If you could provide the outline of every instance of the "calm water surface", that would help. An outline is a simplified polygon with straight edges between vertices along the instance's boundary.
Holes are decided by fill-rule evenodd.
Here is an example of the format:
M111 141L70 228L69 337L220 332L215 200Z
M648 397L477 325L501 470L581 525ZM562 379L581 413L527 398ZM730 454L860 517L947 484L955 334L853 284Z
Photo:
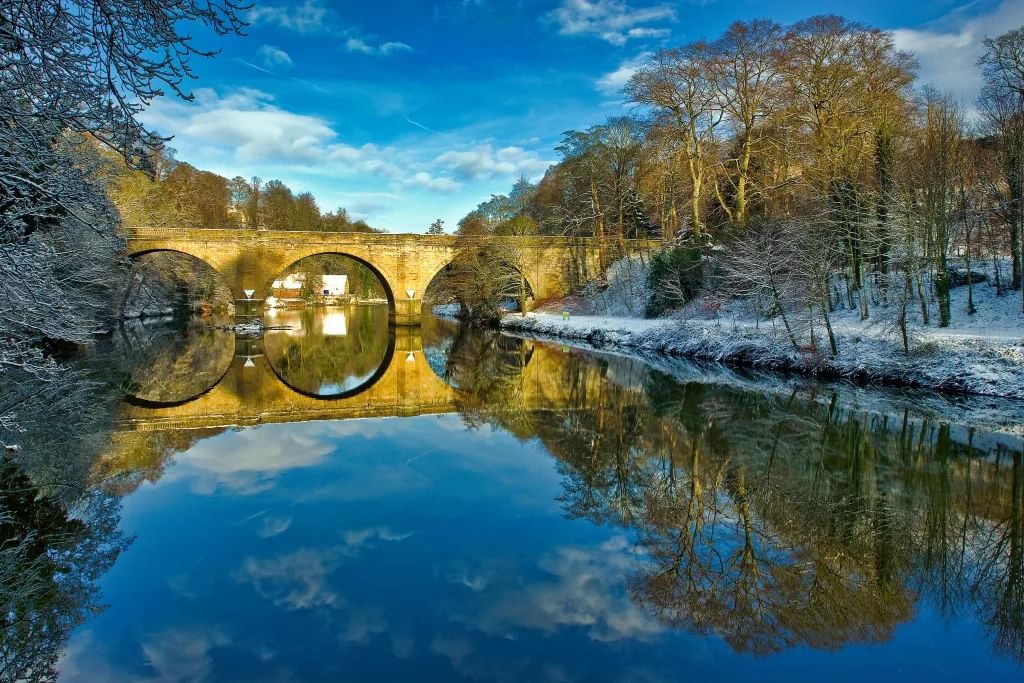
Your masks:
M117 529L131 542L96 580L107 608L74 630L59 666L60 681L491 681L866 680L1022 680L1024 656L1024 464L1019 437L998 432L1007 406L760 379L680 364L670 369L432 320L420 331L388 331L386 310L377 306L278 312L269 322L287 327L254 342L196 327L188 334L144 334L127 340L118 354L126 395L91 479L122 503Z

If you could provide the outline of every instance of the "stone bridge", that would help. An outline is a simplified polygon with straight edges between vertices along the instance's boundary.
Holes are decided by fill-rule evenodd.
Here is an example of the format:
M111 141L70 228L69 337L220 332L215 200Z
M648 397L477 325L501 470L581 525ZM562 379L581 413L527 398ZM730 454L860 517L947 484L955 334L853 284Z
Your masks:
M237 346L229 366L213 386L195 395L180 397L160 403L130 398L121 404L117 431L127 433L178 430L201 430L283 422L403 416L457 412L463 397L430 366L418 329L398 328L393 331L380 368L361 385L343 395L328 397L315 396L291 386L281 377L258 347ZM516 409L552 408L566 405L571 389L562 376L563 359L559 347L524 340L511 390Z
M236 301L262 301L270 289L271 283L299 259L318 254L342 254L363 263L380 278L388 297L392 321L399 325L419 325L421 318L423 293L436 275L452 261L459 249L471 244L499 241L506 243L517 253L520 269L537 301L566 296L576 284L599 274L602 257L597 241L591 238L535 237L465 237L378 233L349 233L232 229L193 229L136 227L125 229L129 257L163 251L180 252L202 260L222 275L230 286Z

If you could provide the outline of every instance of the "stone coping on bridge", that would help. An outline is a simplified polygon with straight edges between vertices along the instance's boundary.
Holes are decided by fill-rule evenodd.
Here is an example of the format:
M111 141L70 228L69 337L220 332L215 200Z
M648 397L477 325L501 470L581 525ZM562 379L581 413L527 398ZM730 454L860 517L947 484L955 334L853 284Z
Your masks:
M589 237L538 234L526 236L510 235L433 235L418 233L386 233L298 230L284 230L233 228L169 228L149 226L122 227L122 234L129 240L168 239L179 239L189 241L246 241L282 243L347 243L391 245L398 243L428 243L449 248L464 244L491 242L497 240L519 243L545 245L580 246L591 247L598 242L597 238ZM663 245L661 241L646 239L627 239L626 243L635 247L655 247Z

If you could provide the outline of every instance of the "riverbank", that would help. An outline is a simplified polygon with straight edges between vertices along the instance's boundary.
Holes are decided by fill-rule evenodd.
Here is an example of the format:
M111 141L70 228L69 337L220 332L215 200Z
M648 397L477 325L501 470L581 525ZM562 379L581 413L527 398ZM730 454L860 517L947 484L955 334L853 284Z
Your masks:
M799 374L822 379L840 379L860 383L1024 399L1024 341L1011 330L994 328L991 334L957 331L920 333L911 353L904 353L896 341L871 332L867 327L838 327L840 353L834 357L819 353L797 353L771 321L753 325L747 320L657 319L652 320L624 317L573 315L566 319L559 313L508 314L500 322L502 328L548 338L584 342L595 348L631 349L760 370Z

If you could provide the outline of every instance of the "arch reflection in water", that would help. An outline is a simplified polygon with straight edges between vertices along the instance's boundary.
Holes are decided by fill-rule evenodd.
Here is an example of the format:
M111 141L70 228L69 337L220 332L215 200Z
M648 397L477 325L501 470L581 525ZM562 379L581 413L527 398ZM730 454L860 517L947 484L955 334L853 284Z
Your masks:
M364 389L386 369L394 344L394 339L388 328L388 309L386 305L353 305L270 310L265 314L268 325L288 329L268 330L264 336L263 347L271 368L281 381L302 394L325 398L345 397Z
M191 322L183 333L177 325L145 325L141 323L127 325L121 329L116 341L119 351L117 355L117 369L125 375L122 384L128 401L137 405L157 407L179 405L190 402L209 391L218 384L230 368L235 350L235 335L228 331L215 329L207 323L197 320Z

